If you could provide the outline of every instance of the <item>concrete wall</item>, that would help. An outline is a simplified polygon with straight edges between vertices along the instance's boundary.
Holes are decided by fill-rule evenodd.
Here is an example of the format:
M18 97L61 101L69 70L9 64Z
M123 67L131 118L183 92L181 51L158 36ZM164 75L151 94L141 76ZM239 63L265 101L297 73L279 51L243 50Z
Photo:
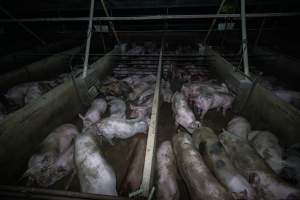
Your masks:
M278 136L282 144L288 145L300 142L300 111L277 97L270 91L255 83L247 78L241 73L234 71L234 66L232 65L217 53L211 49L207 49L206 54L210 63L215 67L218 74L237 95L234 105L234 112L239 115L242 115L249 119L254 129L269 130Z

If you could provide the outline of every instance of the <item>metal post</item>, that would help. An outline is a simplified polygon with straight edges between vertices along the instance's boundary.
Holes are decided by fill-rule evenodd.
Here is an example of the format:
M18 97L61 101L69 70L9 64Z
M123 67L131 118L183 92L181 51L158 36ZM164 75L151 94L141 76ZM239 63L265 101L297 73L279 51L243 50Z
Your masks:
M112 21L109 21L109 24L111 28L115 38L118 44L120 44L120 41L118 36L116 32L113 24ZM104 0L101 0L102 5L105 13L107 17L111 17L110 16L109 14L106 6Z
M33 36L40 42L44 45L46 45L46 42L43 40L31 30L17 19L11 14L1 6L0 5L0 10L12 19L15 20L17 20L19 25L26 31Z
M92 35L92 27L94 11L94 0L91 0L90 12L89 21L88 29L87 34L87 39L85 53L84 66L82 78L85 78L87 74L88 63L89 59L90 45L90 43Z
M157 126L160 96L160 92L161 72L162 64L163 44L161 47L159 61L157 72L157 74L155 90L153 101L151 116L151 120L150 121L148 134L146 151L142 182L141 187L143 191L143 196L147 196L150 194L153 183L153 177L155 169L155 152L156 144L157 130Z
M203 43L205 45L206 45L208 38L215 24L217 19L215 18L214 18L205 37ZM220 14L221 11L226 1L227 0L222 0L222 1L217 12L217 14Z
M265 17L262 22L257 36L255 41L254 46L258 46L257 45L261 36L262 32L263 31L266 19Z
M245 4L245 0L241 0L241 17L242 35L242 45L243 55L244 71L245 75L249 76L250 75L249 72L248 55L247 42L246 22L246 17Z

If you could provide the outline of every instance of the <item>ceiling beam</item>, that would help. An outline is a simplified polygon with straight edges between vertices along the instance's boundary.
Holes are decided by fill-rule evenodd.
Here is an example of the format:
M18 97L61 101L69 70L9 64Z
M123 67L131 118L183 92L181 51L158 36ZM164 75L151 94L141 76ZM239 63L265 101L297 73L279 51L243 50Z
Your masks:
M204 14L200 15L165 15L143 16L121 17L94 17L93 20L96 21L137 21L158 20L167 20L194 19L204 19L225 18L229 18L240 19L240 14ZM52 22L61 21L65 22L70 21L88 21L90 17L60 17L58 18L33 18L11 19L1 19L0 22L3 23L29 22ZM257 18L278 17L285 17L300 16L300 12L291 12L289 13L250 13L246 14L247 19L248 18Z

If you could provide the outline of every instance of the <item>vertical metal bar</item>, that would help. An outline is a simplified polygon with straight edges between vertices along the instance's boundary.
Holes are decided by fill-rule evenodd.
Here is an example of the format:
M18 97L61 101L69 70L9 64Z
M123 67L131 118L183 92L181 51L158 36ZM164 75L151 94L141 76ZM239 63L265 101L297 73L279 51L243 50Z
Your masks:
M109 21L109 24L113 32L115 38L118 44L120 44L120 41L118 36L115 30L115 29L114 25L112 21ZM106 6L104 0L101 0L102 5L105 13L107 17L111 17L110 16L109 14Z
M90 45L90 43L92 35L92 27L94 11L94 0L91 0L90 10L89 21L88 29L87 34L87 39L85 53L84 66L82 78L85 78L87 74L88 63L89 59Z
M241 0L241 17L242 35L242 45L243 55L244 71L245 75L249 76L250 75L249 72L248 55L247 40L246 23L246 17L245 4L245 0Z
M157 76L155 90L153 101L151 117L148 134L146 151L142 182L141 187L143 191L143 196L148 196L151 190L153 183L153 178L155 167L154 168L155 158L156 139L157 135L157 126L160 96L160 92L161 72L162 64L163 46L162 46L160 51L159 62L157 72Z
M211 32L212 31L217 19L216 18L214 19L213 20L205 37L203 42L204 44L205 45L206 45L208 38ZM224 5L226 1L227 0L222 0L222 1L217 12L217 14L221 14L219 13L221 12Z
M19 20L18 23L25 31L26 31L33 36L40 42L44 45L48 44L43 40L36 34L26 26L22 23ZM5 9L1 6L0 5L0 10L12 19L14 20L18 20L17 19Z
M257 46L258 43L260 38L265 24L266 18L263 18L263 20L260 27L258 34L255 41L254 46Z

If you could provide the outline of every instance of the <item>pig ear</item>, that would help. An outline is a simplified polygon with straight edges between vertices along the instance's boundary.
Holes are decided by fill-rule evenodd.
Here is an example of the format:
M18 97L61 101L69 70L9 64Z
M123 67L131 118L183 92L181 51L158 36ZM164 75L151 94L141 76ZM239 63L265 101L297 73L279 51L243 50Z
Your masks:
M80 119L85 120L85 117L83 116L79 113L78 115Z

